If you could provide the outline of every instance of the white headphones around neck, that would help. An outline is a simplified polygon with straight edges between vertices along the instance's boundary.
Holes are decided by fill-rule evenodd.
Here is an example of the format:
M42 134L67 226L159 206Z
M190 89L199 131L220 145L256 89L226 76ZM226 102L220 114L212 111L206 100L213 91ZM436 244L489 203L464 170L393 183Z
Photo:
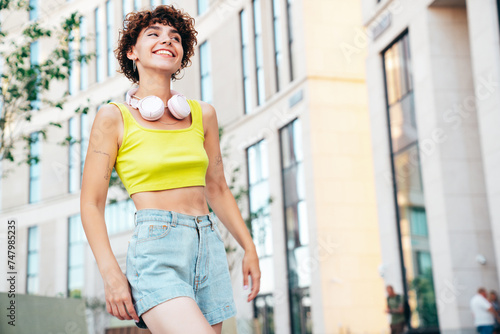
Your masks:
M162 100L158 97L154 95L147 96L141 99L134 95L140 87L134 87L127 92L126 97L126 103L132 107L138 109L143 118L149 121L155 121L161 118L165 110L165 106ZM174 117L178 119L184 119L191 113L191 109L184 95L173 90L171 90L173 95L167 102L167 106Z

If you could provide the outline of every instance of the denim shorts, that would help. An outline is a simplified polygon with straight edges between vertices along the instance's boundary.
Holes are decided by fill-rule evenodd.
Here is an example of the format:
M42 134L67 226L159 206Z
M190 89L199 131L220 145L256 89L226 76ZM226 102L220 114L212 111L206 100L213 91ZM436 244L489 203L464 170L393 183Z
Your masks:
M179 296L187 296L195 300L201 311L209 323L213 325L236 315L236 306L234 301L232 287L224 243L213 212L209 214L200 216L194 216L176 212L158 209L142 209L134 212L135 228L128 245L126 265L126 274L132 293L132 301L140 321L135 325L140 328L148 328L142 318L142 314L158 304ZM174 317L170 321L177 321ZM169 314L163 315L168 318Z

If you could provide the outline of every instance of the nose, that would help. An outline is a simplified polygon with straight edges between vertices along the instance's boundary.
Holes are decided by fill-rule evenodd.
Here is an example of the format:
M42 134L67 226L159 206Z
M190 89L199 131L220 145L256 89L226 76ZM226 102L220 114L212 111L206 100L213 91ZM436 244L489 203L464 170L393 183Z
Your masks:
M167 37L167 39L161 42L164 43L168 43L166 44L171 45L171 38Z

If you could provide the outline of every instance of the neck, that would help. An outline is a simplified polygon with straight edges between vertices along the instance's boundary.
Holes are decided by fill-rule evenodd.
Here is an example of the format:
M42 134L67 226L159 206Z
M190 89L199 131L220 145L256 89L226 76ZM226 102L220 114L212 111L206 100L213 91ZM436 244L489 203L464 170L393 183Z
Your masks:
M134 95L141 99L147 96L153 95L159 97L164 103L166 107L167 101L171 98L172 94L170 88L170 77L171 73L159 72L154 72L150 73L142 73L141 79L139 84L139 88Z

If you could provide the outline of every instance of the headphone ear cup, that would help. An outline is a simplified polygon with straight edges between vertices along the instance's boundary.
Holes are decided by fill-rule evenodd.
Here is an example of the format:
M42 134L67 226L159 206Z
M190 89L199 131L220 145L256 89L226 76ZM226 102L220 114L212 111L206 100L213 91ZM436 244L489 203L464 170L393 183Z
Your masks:
M149 121L154 121L160 119L165 112L165 108L164 104L162 100L156 96L152 95L153 96L148 96L140 100L138 104L138 108L143 118Z
M187 117L191 112L191 109L185 97L181 94L176 94L171 97L168 101L168 107L173 116L178 119L183 119Z

